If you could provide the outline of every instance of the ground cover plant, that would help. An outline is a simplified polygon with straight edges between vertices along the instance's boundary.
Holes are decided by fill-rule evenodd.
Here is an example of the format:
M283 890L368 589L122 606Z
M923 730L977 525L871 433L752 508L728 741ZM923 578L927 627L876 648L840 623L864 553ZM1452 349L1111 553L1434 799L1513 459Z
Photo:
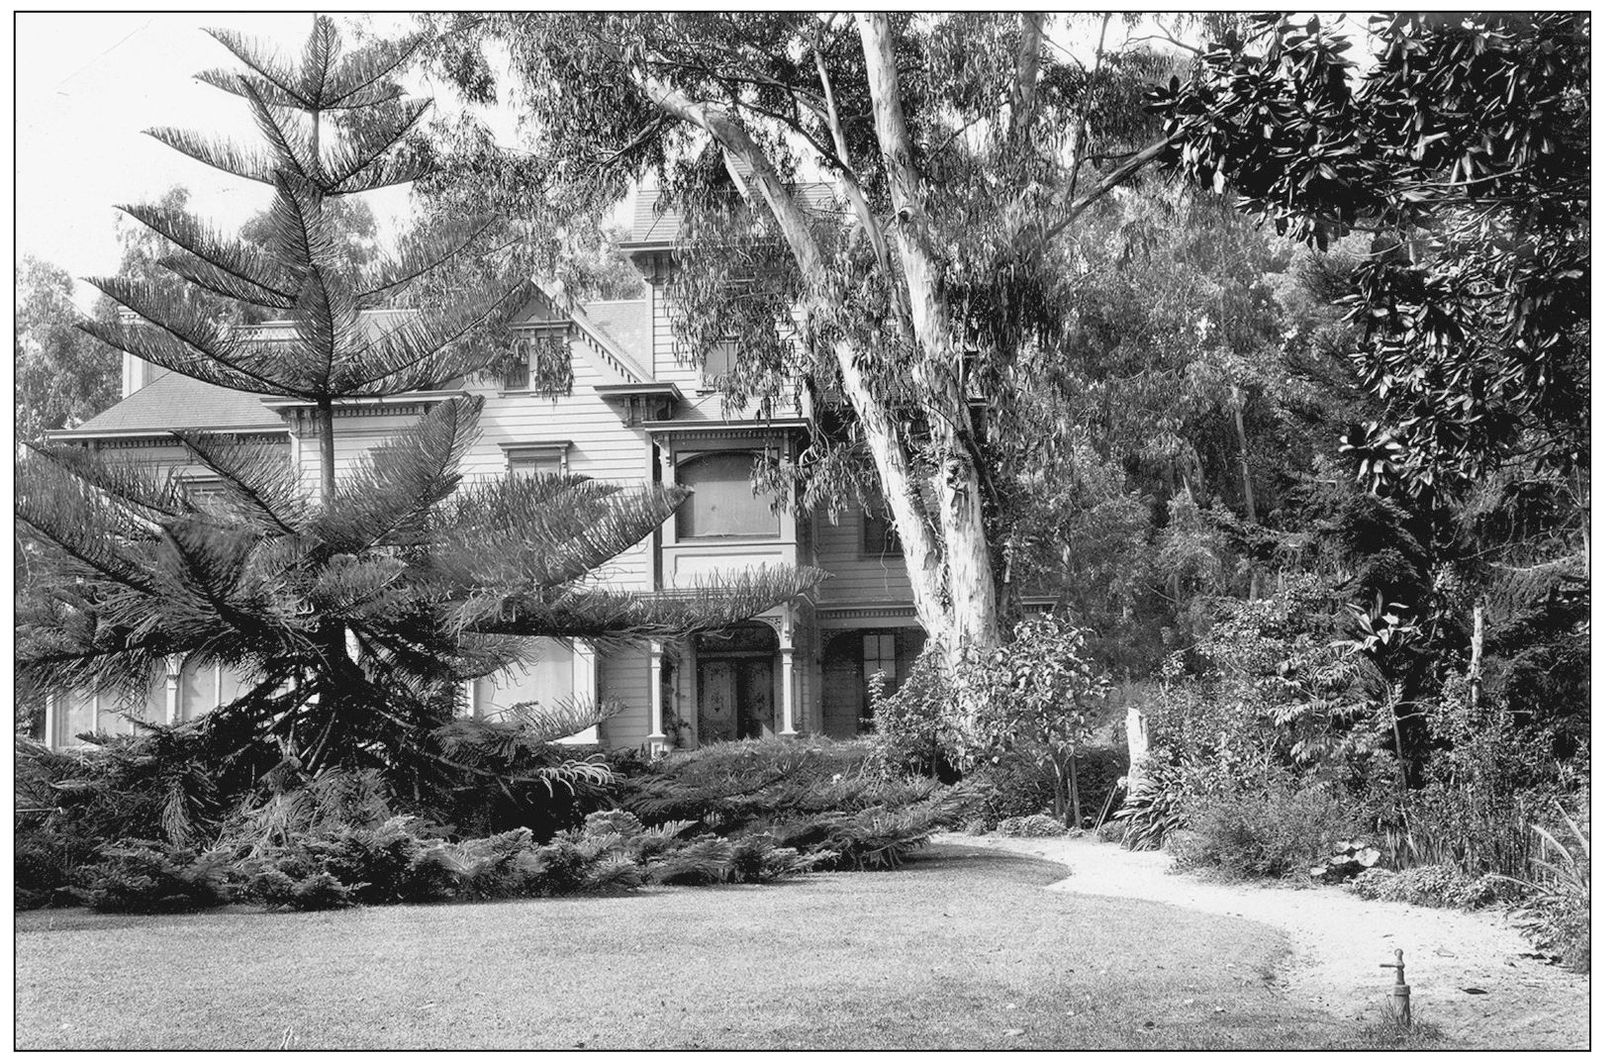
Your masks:
M198 764L198 731L185 727L109 741L96 750L64 754L33 746L25 753L24 786L34 789L33 809L19 815L17 886L21 906L82 903L107 912L179 912L236 902L303 911L360 905L576 895L660 885L760 883L814 870L891 869L938 829L956 824L974 803L973 794L925 777L889 775L871 761L867 744L773 738L716 745L654 762L632 756L588 759L562 777L525 751L507 755L510 771L490 776L520 785L546 774L547 797L533 807L533 826L493 827L490 811L467 812L462 788L425 788L408 800L382 772L332 770L306 777L289 768L275 787L262 787L232 803L212 788L203 800L186 798L174 775ZM526 744L538 745L543 734L528 728ZM600 773L599 781L579 781L580 772Z
M623 807L651 825L691 819L697 831L718 835L764 835L817 858L820 868L891 868L909 851L921 846L935 829L955 824L974 807L973 790L949 786L930 776L887 772L866 741L838 742L819 737L789 739L769 738L718 744L678 754L622 778L618 795Z

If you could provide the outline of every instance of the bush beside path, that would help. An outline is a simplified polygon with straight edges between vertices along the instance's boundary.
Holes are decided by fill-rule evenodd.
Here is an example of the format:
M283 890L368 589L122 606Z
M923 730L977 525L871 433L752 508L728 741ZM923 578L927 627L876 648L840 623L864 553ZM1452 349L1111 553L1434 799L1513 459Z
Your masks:
M1280 929L1288 935L1293 951L1278 973L1294 1000L1316 1006L1333 1018L1376 1021L1392 987L1392 971L1379 965L1391 961L1396 947L1404 951L1415 1014L1461 1045L1474 1048L1589 1049L1591 997L1589 979L1530 956L1531 946L1499 910L1459 911L1362 900L1342 889L1214 883L1171 870L1171 858L1164 852L1133 852L1088 839L1029 839L951 834L938 838L949 846L1034 854L1067 867L1071 874L1051 886L1060 892L1148 901L1211 914L1232 916Z

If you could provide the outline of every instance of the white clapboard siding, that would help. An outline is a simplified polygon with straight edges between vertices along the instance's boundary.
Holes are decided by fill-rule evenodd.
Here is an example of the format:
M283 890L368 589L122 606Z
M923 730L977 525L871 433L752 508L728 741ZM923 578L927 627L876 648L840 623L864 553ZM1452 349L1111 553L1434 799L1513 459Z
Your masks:
M817 564L832 577L820 584L817 597L820 605L826 607L875 603L910 604L913 598L902 555L898 552L882 556L862 554L862 516L859 508L843 510L836 525L825 512L818 512L815 536Z
M626 643L605 646L599 654L598 663L600 700L622 704L621 709L602 724L602 741L609 746L636 746L642 744L650 731L650 647L643 643Z

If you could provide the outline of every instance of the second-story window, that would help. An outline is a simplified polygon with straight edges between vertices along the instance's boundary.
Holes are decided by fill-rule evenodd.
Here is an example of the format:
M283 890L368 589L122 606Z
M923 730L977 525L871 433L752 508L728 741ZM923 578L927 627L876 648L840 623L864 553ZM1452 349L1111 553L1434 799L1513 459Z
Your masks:
M862 555L878 557L902 554L901 543L897 532L886 510L881 509L873 513L862 514Z
M678 509L676 517L678 538L774 536L780 532L779 515L771 509L770 495L754 493L751 474L756 456L750 452L718 452L695 456L680 463L676 470L677 483L692 489L693 495Z
M713 389L718 387L723 377L735 369L739 350L739 341L733 337L720 341L705 354L701 372L701 387L705 389Z

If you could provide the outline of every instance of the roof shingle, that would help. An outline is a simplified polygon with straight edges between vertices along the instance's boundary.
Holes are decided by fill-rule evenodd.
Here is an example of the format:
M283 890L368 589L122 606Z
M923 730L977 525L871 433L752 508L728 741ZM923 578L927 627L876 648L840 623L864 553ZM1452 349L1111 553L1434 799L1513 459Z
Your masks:
M76 434L111 432L136 433L162 433L174 430L249 429L287 426L281 416L263 405L264 396L209 384L179 373L167 372L72 431Z

